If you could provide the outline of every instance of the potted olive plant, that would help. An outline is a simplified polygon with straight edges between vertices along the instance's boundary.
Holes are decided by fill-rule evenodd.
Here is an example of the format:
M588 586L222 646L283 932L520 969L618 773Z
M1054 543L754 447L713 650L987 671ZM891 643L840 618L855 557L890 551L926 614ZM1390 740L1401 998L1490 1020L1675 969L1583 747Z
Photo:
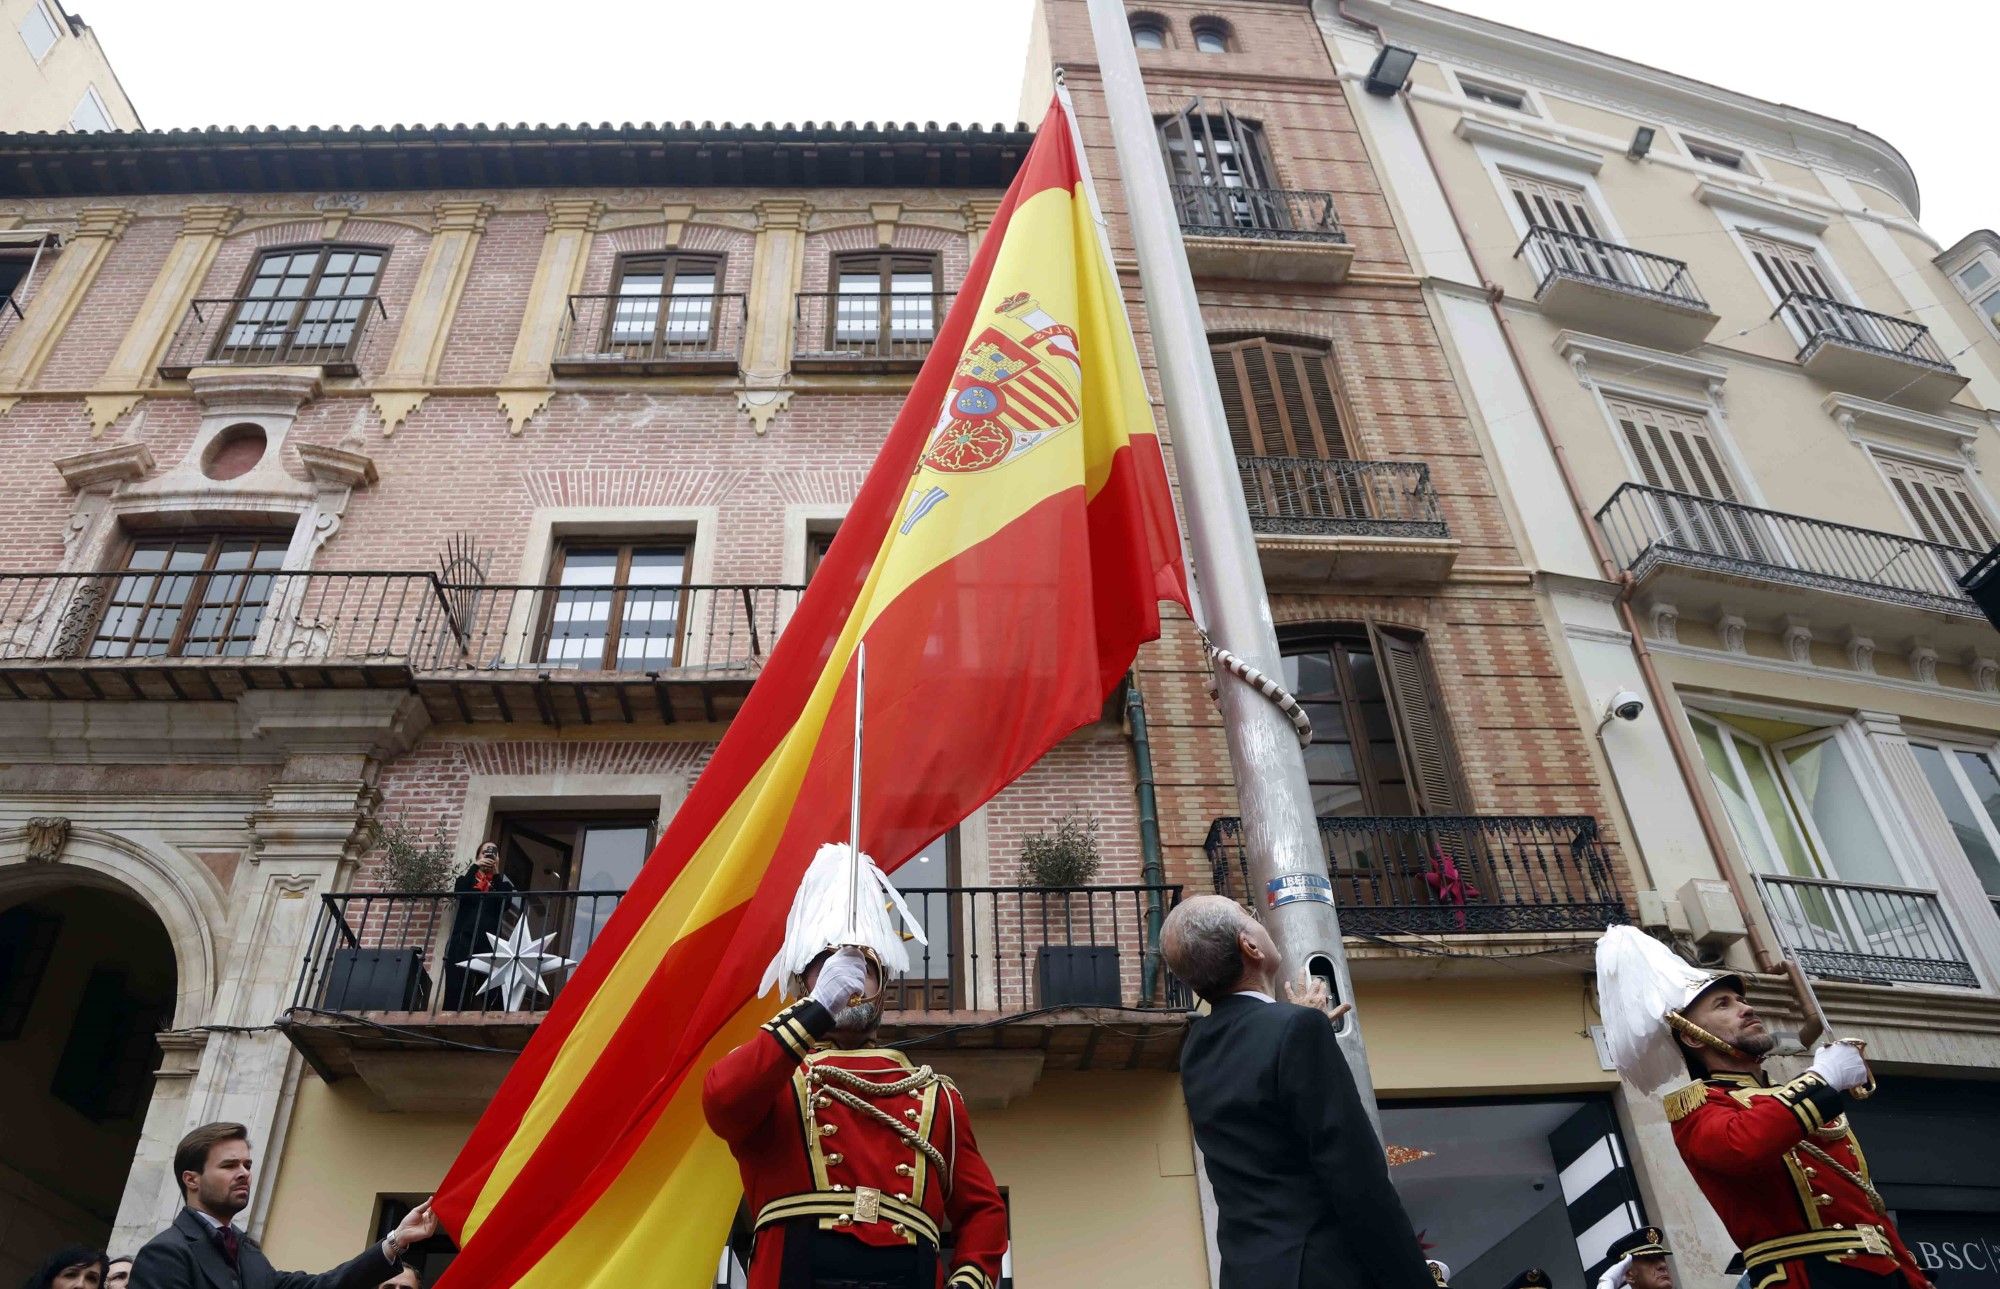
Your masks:
M445 903L433 903L428 916L410 917L406 911L391 912L385 900L374 918L368 916L374 901L364 897L349 901L347 915L361 924L350 928L355 937L334 950L328 969L321 1006L333 1012L421 1010L430 992L431 979L425 968L426 951L421 934ZM450 884L453 852L441 824L427 837L400 817L376 828L377 850L385 891L400 894L423 894L445 890Z
M1022 913L1024 934L1038 923L1046 939L1061 938L1061 943L1043 943L1038 950L1038 1006L1117 1006L1120 1001L1118 947L1076 942L1076 937L1115 923L1115 916L1101 920L1091 917L1090 896L1068 894L1088 886L1101 867L1097 818L1071 814L1058 819L1049 831L1032 834L1023 841L1022 870L1034 891L1025 897Z

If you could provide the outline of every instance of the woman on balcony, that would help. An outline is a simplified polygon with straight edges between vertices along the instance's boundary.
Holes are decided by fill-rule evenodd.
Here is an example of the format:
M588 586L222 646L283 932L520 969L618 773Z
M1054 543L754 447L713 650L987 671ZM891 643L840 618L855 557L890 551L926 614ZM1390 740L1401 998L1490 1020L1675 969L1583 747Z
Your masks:
M474 996L483 983L464 963L474 955L493 946L488 936L499 936L505 912L517 902L503 897L517 888L500 870L498 843L488 840L480 845L473 864L453 884L458 897L444 955L445 977L444 1009L458 1011L482 1006Z

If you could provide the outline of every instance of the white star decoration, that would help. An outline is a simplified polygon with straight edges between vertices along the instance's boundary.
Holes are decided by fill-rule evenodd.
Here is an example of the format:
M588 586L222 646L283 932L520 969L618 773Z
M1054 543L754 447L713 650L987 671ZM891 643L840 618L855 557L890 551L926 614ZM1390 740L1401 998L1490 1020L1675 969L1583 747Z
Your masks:
M542 995L550 994L542 977L576 965L574 961L546 951L547 944L556 937L556 933L535 937L527 918L523 917L504 940L490 933L486 937L492 944L492 951L475 955L457 965L487 976L479 991L494 994L502 1000L506 1011L518 1011L530 988Z

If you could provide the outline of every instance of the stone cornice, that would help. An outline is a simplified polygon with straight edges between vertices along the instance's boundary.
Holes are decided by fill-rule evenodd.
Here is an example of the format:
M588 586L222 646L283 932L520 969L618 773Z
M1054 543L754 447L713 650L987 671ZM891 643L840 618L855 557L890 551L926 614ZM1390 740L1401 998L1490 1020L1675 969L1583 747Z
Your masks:
M116 444L58 459L52 463L73 491L81 492L89 489L143 478L155 468L154 458L144 443L131 442Z
M1467 114L1461 116L1454 128L1454 133L1467 142L1534 157L1570 168L1594 174L1601 169L1604 159L1603 154Z
M1908 161L1888 142L1849 123L1794 107L1775 103L1541 35L1416 0L1347 0L1347 8L1359 19L1380 26L1391 42L1588 102L1593 102L1810 164L1826 165L1873 184L1885 186L1915 215L1919 208L1919 187ZM1315 0L1314 10L1329 30L1343 23L1333 0Z
M1824 214L1787 203L1777 201L1730 186L1703 180L1697 183L1694 194L1697 200L1711 206L1750 216L1766 223L1775 223L1816 233L1826 230L1831 220Z

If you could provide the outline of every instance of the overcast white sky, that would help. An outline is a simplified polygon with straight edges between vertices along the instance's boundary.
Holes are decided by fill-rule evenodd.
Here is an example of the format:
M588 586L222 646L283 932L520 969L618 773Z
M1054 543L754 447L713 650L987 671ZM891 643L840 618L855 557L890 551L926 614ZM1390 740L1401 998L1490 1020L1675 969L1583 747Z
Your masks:
M1014 121L1033 0L668 0L620 5L519 0L346 0L338 6L257 0L67 0L93 25L148 126L647 121ZM1976 227L2000 226L2000 160L1992 72L2000 35L2000 4L1990 0L1676 0L1672 5L1594 0L1460 0L1455 7L1738 90L1854 122L1889 139L1910 160L1922 185L1925 225L1946 245Z

